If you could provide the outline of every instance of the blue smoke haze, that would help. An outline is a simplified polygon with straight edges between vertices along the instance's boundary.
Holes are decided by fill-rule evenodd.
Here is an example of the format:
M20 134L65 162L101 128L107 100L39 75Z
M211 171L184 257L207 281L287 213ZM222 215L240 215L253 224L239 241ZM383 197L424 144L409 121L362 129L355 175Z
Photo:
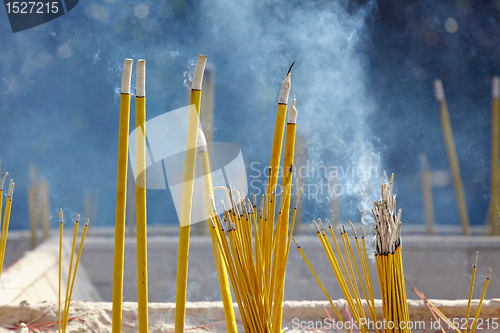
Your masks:
M340 220L369 221L370 201L378 199L380 186L391 172L395 172L399 206L405 223L423 223L418 154L425 153L433 170L448 169L438 112L432 89L432 80L439 75L444 81L466 193L471 223L482 224L489 198L490 81L498 65L498 9L489 4L473 5L464 0L453 4L415 3L407 1L376 2L372 1L201 1L89 1L80 2L72 11L49 23L15 34L11 33L6 13L0 10L0 155L3 171L8 170L16 182L11 226L15 229L28 228L27 188L31 185L28 171L31 163L36 164L38 174L47 180L50 191L51 222L56 227L59 208L82 213L85 192L99 193L98 225L114 225L119 105L119 91L124 58L147 59L147 119L187 105L185 81L198 54L205 54L216 69L215 140L232 142L241 146L248 168L253 161L266 165L270 157L279 88L290 64L294 61L290 99L297 98L298 119L297 134L307 145L307 162L310 167L374 168L379 171L368 178L350 174L335 178L333 185L362 189L353 195L343 192L340 198ZM148 191L148 223L177 224L175 210L168 191ZM434 190L437 224L459 224L452 183ZM305 196L303 218L331 217L335 194ZM310 177L303 182L308 190L333 182L325 177ZM446 31L445 23L451 16L459 28L453 33Z

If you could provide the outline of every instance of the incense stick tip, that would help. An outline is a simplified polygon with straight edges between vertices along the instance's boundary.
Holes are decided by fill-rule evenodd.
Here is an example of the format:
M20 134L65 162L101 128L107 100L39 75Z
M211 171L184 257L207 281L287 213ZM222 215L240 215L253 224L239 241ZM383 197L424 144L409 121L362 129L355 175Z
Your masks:
M282 83L282 84L279 97L279 104L287 104L291 86L291 74L289 73L285 78Z
M132 71L133 61L132 59L125 59L124 62L121 91L122 94L130 94L131 78Z
M444 102L445 100L444 90L442 82L440 79L435 79L434 81L434 85L435 95L438 102Z
M357 233L354 227L354 226L350 220L348 222L350 225L353 231L355 239L359 238L357 237Z
M478 258L479 251L476 251L474 262L473 267L476 267Z
M200 90L202 89L202 85L204 73L207 61L207 56L202 55L198 55L198 57L193 77L192 88L192 90Z
M489 267L487 275L487 279L491 279L490 278L492 274L492 270L491 267Z
M2 190L3 192L4 183L8 175L8 172L6 172L1 182L0 186L0 190Z
M294 99L290 108L290 110L288 114L288 118L287 123L292 124L296 124L297 122L297 115L298 113L296 107L295 109L295 105L296 99Z
M136 85L136 97L145 97L145 88L146 68L146 61L142 59L138 60L137 64Z
M85 226L88 226L89 224L89 219L86 219Z
M293 237L292 238L292 239L295 243L298 248L300 248L300 246L296 239Z
M319 233L320 232L317 224L315 220L312 220L312 222L317 233Z
M80 218L80 214L77 214L76 221L76 223L78 223Z
M494 76L492 80L492 97L497 99L500 98L500 77L498 76Z

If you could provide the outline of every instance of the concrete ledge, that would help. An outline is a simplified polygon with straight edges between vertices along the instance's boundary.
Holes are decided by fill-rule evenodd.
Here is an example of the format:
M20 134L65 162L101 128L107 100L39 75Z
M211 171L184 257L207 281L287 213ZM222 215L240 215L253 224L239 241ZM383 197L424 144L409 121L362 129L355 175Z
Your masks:
M72 302L70 310L70 317L78 318L68 324L68 332L111 332L111 315L112 303ZM0 304L0 333L12 332L4 328L21 323L28 323L42 315L43 317L33 322L35 324L57 321L57 302L52 302L29 304L25 302L18 305L10 304ZM191 330L189 332L226 332L224 321L223 307L221 302L205 302L191 303L186 304L186 329L202 325L219 324L214 328L208 327ZM284 303L283 326L290 328L285 332L303 332L303 330L293 329L294 325L297 321L311 322L322 321L328 318L325 309L331 314L333 312L329 303L316 301L294 302L288 302ZM175 303L149 303L149 320L150 332L169 332L173 330ZM448 318L463 318L466 312L467 300L450 301L444 300L431 300ZM408 301L410 322L424 321L428 330L432 316L423 301ZM137 332L137 303L125 302L123 306L123 333ZM480 318L491 319L500 317L500 299L485 300L482 306ZM343 300L339 300L334 303L343 317L347 317L344 306L346 302ZM377 300L377 317L382 318L382 313L380 308L381 302ZM235 307L240 332L243 331L236 304ZM478 301L474 300L472 306L472 313L475 313ZM481 329L483 333L497 332L499 330L489 329ZM57 328L54 323L47 332L56 332ZM412 330L413 333L419 333L423 330Z
M487 269L491 266L494 272L487 291L487 298L500 297L500 276L495 272L500 272L500 237L424 236L405 236L403 240L403 256L405 277L428 297L446 299L466 299L468 295L472 262L476 251L480 250L474 297L479 298ZM173 301L175 296L178 236L152 236L148 237L149 297L152 302L164 302ZM192 237L190 245L188 301L218 301L220 298L211 240L205 237ZM90 278L104 299L111 302L113 267L113 237L88 237L82 258L82 263L86 268ZM285 300L327 300L296 248L292 246L286 272ZM316 236L302 236L297 239L332 298L344 298L329 263ZM136 244L134 239L126 238L125 250L124 299L128 301L137 301L136 276ZM372 261L371 270L375 296L379 294L375 265ZM408 298L419 299L408 286Z
M59 245L59 240L52 239L36 247L33 251L29 251L20 259L15 262L4 271L0 280L0 300L4 302L18 302L24 300L31 302L52 301L57 301L58 297ZM97 301L101 300L100 296L92 284L85 271L85 268L80 265L78 268L72 299L76 300L84 300ZM62 290L65 291L68 277L70 246L64 241L62 269Z

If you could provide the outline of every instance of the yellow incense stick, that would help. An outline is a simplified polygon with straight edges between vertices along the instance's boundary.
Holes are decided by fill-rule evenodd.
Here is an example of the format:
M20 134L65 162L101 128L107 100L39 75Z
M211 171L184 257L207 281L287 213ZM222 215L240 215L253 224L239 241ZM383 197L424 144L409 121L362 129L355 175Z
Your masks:
M3 236L5 225L4 227L5 221L5 219L3 221L2 219L3 198L3 189L5 181L8 175L8 172L6 172L0 184L0 262L4 261L3 260L3 252L2 248L3 240L4 234ZM2 220L3 222L3 224L2 225ZM0 165L1 167L1 162Z
M74 228L74 232L71 251L70 258L69 268L68 273L68 277L66 287L66 292L64 309L63 314L63 333L65 329L64 326L64 321L67 315L69 304L68 300L69 300L70 285L71 281L73 262L76 245L76 244L79 222L80 215L78 214L76 218L76 220Z
M466 324L464 329L464 333L468 332L467 331L469 319L470 309L472 297L473 290L477 264L478 254L479 252L477 251L476 253L472 271L471 281L469 295L467 308L466 313Z
M138 332L143 333L148 333L148 286L147 263L147 227L146 194L146 113L145 80L146 70L145 66L146 64L145 60L139 60L137 64L136 85L136 139L136 168L137 172L136 185L136 214L137 260L138 324Z
M1 277L4 260L5 253L9 227L11 210L12 204L12 198L15 184L11 178L6 205L4 213L4 218L1 243L0 246L0 277Z
M491 205L490 203L491 211L490 215L491 217L491 233L494 237L500 235L499 216L500 199L499 186L499 174L498 169L500 134L499 135L500 119L499 113L500 105L499 101L500 93L500 77L495 76L492 81L492 116L491 131L492 129L491 138L491 180L490 185Z
M268 182L266 194L270 197L277 183L283 140L286 120L287 106L289 94L291 86L291 69L294 63L293 62L282 84L280 92L279 99L275 128L270 165L270 178Z
M71 273L71 269L69 272L70 277L72 275L72 279L70 289L66 312L65 312L64 316L63 331L65 333L68 321L70 304L71 302L74 285L76 277L77 271L81 256L84 242L85 238L88 228L89 220L87 219L85 224L80 242L76 261L74 271L75 272Z
M121 333L122 329L122 313L123 291L124 248L125 232L127 178L128 160L128 151L130 112L130 92L131 78L133 59L125 59L124 64L120 101L119 139L118 150L117 186L115 225L115 233L113 279L113 296L112 319L112 333Z
M49 202L48 187L46 182L43 178L39 183L39 193L41 202L40 203L41 212L42 234L43 240L47 240L50 236L50 232L49 209Z
M35 211L36 186L34 183L33 185L29 187L28 192L29 217L30 227L30 241L31 249L35 248L37 244L37 217Z
M440 109L441 121L446 148L451 170L456 196L458 208L463 230L465 236L470 236L471 234L468 214L463 186L455 144L448 110L443 87L441 80L437 79L434 82L436 98L440 105Z
M427 235L432 235L435 233L434 228L434 212L433 203L432 184L431 173L429 169L427 159L425 154L419 155L422 172L421 170L421 178L422 190L424 206L424 213Z
M338 318L344 325L345 327L345 323L342 317L336 308L326 290L320 280L309 261L299 244L296 240L292 237L293 240L297 246L298 249L301 255L306 263L313 274L318 284L327 298L334 311Z
M195 69L191 93L191 104L195 106L197 112L196 116L190 113L189 120L187 145L185 163L180 222L181 226L179 233L179 247L177 269L176 300L175 317L175 333L183 333L185 324L185 309L187 285L189 246L191 217L192 201L195 171L197 138L198 134L199 115L201 102L202 84L204 71L207 59L207 56L199 55Z
M59 269L58 274L59 278L58 297L58 323L59 333L61 333L61 300L62 278L62 251L63 229L63 210L61 209L60 208L59 215L61 221L60 224L59 245Z
M481 308L489 282L492 272L491 266L488 271L486 279L484 285L480 301L478 307L476 311L475 318L472 324L470 333L474 333L476 329L477 321L478 320Z
M210 228L212 242L219 281L220 290L223 303L226 323L228 333L236 333L237 329L230 287L229 285L227 269L216 239L215 233L219 231L215 228ZM199 143L198 147L202 178L204 186L207 214L210 218L214 216L215 207L212 207L211 197L212 199L214 197L212 187L213 189L207 143L203 130L199 129L198 138Z

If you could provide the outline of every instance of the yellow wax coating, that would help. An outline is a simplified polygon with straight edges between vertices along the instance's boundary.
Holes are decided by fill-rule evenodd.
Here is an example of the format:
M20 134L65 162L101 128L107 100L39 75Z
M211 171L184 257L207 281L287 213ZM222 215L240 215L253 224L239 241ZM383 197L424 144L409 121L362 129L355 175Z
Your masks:
M60 227L59 240L59 269L58 274L59 278L58 295L58 323L59 333L61 332L61 300L62 278L62 250L63 228L63 213L62 209L60 209L59 216L61 219Z
M494 237L500 235L499 216L500 197L499 188L499 182L500 180L498 168L499 152L499 143L500 137L499 130L500 124L499 107L500 109L499 103L498 90L499 78L495 77L493 80L492 108L491 139L491 179L490 185L491 201L491 232Z
M474 333L476 329L477 321L478 320L481 308L485 295L489 282L491 274L491 268L489 268L488 274L486 279L484 285L481 297L475 316L475 318L471 327L471 329L470 333Z
M145 84L145 60L139 60L137 64L137 89L135 101L135 118L136 135L135 139L136 145L136 168L137 172L136 187L136 226L137 248L137 282L138 304L138 329L139 333L148 333L148 286L147 253L147 224L146 179L146 109Z
M277 183L282 147L286 120L287 106L286 102L278 104L278 106L275 127L270 165L270 179L268 180L267 195L270 196L275 188ZM283 83L290 80L291 73L288 73Z
M79 215L77 215L76 222L75 222L73 239L71 253L70 258L70 262L68 274L68 278L66 288L66 292L64 309L63 314L63 322L67 315L67 314L69 310L69 299L70 285L72 274L73 262L76 245L77 234L78 230L79 222ZM65 329L64 322L63 323L63 333L64 333Z
M190 230L193 190L195 173L196 153L196 149L198 134L199 115L201 104L201 81L199 89L191 89L190 103L196 107L196 116L190 113L188 124L188 133L186 154L185 161L184 178L181 209L181 225L179 233L179 249L178 253L176 293L175 328L175 333L183 333L185 324L185 309L187 285L189 250ZM201 65L203 68L195 68L195 75L203 75L203 73L207 57L199 55L197 66Z
M304 260L313 274L318 284L321 288L328 300L339 320L343 322L345 328L345 323L343 319L333 303L333 302L327 292L320 280L309 261L302 249L302 248L298 246L298 244L297 243L298 249L299 251Z
M122 81L122 92L120 98L119 138L118 147L117 180L117 192L116 201L115 224L114 259L113 273L112 328L112 333L121 333L122 329L122 308L123 296L124 245L125 238L127 177L128 167L129 126L130 122L130 79L133 62L131 59L125 59L124 66L124 71Z
M69 311L70 303L72 298L72 294L76 277L77 271L81 256L84 242L88 227L88 220L89 222L88 218L83 229L82 237L80 241L79 248L75 265L74 271L72 275L72 278L70 290L66 312L64 314L63 332L66 332L67 322L68 324ZM71 271L70 270L69 275L71 275Z
M215 239L214 233L219 231L215 228L209 227L212 238L212 242L217 269L222 300L224 307L224 311L228 333L233 333L237 332L236 322L228 278L226 265L222 257L221 252ZM205 201L206 199L207 212L210 217L213 215L210 199L214 197L212 187L213 189L211 174L209 158L207 151L201 151L199 154L202 173L204 183Z
M470 309L472 297L473 290L475 277L477 260L478 256L478 252L476 252L476 254L472 272L470 287L469 293L468 304L466 312L466 324L464 329L464 333L468 332L467 331L468 324L469 320Z
M439 99L441 121L446 148L451 170L458 208L463 230L465 236L470 236L471 234L469 220L461 176L458 159L456 151L450 119L446 101L443 96ZM441 81L435 81L435 85L440 84L442 89Z
M12 198L15 184L11 178L9 189L6 205L4 213L4 218L1 243L0 246L0 278L1 276L5 253L7 237L8 237L8 232L10 220L11 211L12 203Z

